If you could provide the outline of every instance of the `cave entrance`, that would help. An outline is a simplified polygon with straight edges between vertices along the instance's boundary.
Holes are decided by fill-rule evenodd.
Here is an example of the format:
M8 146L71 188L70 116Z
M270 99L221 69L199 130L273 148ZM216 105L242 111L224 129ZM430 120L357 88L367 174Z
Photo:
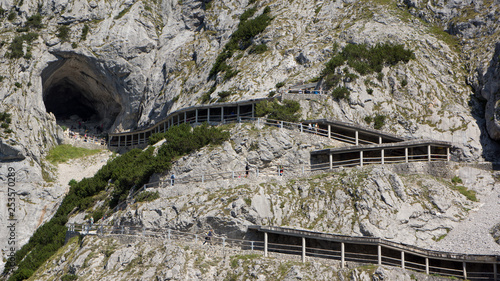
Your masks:
M119 79L103 66L103 64L95 59L76 54L67 53L59 55L59 59L49 64L42 72L43 100L47 112L53 113L58 124L71 130L71 134L102 135L116 127L116 119L122 111L122 104L118 89L121 84Z
M51 88L44 101L45 103L47 112L51 112L55 115L56 119L61 121L63 120L80 119L83 121L99 120L99 114L94 107L92 103L78 86L74 85L69 81L66 78L65 81Z

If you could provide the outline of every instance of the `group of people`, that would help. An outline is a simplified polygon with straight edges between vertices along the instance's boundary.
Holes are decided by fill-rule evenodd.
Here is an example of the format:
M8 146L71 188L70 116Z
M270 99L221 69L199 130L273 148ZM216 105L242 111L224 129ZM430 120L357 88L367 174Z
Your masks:
M310 123L308 125L308 131L312 133L313 131L316 135L318 132L319 127L317 123L314 124Z

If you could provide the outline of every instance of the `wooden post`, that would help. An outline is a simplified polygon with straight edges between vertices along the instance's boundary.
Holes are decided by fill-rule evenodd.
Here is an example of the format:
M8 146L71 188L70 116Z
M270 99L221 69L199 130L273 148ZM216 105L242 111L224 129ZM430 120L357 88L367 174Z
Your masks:
M188 122L187 121L187 113L185 110L184 115L184 123Z
M328 128L328 138L331 139L331 126L329 123Z
M345 246L344 242L341 242L341 268L344 268L345 266Z
M431 145L428 145L428 160L430 163L431 159Z
M383 148L381 151L381 163L383 166L385 162L385 158L384 160L385 156L385 151Z
M429 258L427 257L426 256L425 261L426 274L429 274Z
M360 151L360 167L363 167L363 151Z
M164 128L164 132L168 131L167 130L167 123L165 122L163 122Z
M355 131L355 145L359 145L359 135L358 131Z
M302 237L302 262L305 263L306 257L306 241L305 237Z
M467 279L466 263L464 260L463 262L463 271L464 279Z
M403 251L401 251L401 268L404 269L405 269L405 252Z
M252 103L252 115L251 115L253 119L255 116L255 105L256 104Z
M125 135L125 146L127 146L127 135Z
M268 233L266 232L264 232L264 256L267 257L268 257Z
M378 265L380 266L382 263L381 249L381 245L378 245Z
M224 107L221 107L221 123L224 123Z
M405 163L406 163L410 162L408 160L408 147L405 147Z
M239 121L240 115L240 107L238 103L237 108L237 115Z
M334 169L333 168L333 156L331 152L331 150L329 154L329 158L330 170Z
M494 281L497 281L497 264L495 263L494 262L493 267Z
M198 109L196 109L195 112L195 123L198 123Z
M210 120L210 108L207 108L207 121L209 124Z
M379 136L379 144L382 144L383 142L383 140L381 136Z
M450 148L448 147L446 148L447 158L447 162L451 161L450 160Z
M118 136L118 147L120 147L121 136Z

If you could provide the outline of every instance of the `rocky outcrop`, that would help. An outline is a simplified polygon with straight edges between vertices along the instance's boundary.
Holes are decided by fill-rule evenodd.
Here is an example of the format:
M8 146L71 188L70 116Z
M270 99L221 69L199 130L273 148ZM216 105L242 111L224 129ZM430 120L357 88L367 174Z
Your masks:
M243 251L237 248L203 245L200 239L198 242L170 241L158 238L124 237L104 237L86 236L80 244L76 238L66 245L63 250L49 260L46 264L43 271L39 271L34 275L36 280L51 280L55 278L59 279L66 275L73 275L86 280L118 280L134 278L146 280L245 280L249 278L257 280L302 280L306 279L323 280L358 280L362 281L379 280L426 280L431 281L448 280L444 277L437 277L390 267L361 266L354 264L349 264L348 268L339 269L339 261L330 261L312 258L306 263L291 261L289 256L272 253L270 258L264 258L260 251Z
M492 176L489 172L473 168L466 170L455 170L454 164L440 163L417 163L379 166L375 165L362 168L342 169L313 175L303 174L301 164L308 164L308 150L320 149L326 145L338 147L338 143L326 143L324 138L269 126L257 132L252 125L238 124L233 127L231 141L218 148L207 148L178 160L172 170L178 179L186 179L192 181L184 184L180 180L172 188L168 183L169 175L165 175L166 186L152 190L160 192L160 200L131 206L122 213L115 214L111 219L119 224L152 228L163 227L187 231L202 232L210 227L232 239L246 236L246 225L273 225L307 229L332 233L380 237L399 242L426 247L432 246L469 215L469 210L477 208L479 204L468 199L453 186L451 178L458 173L467 183L467 187L484 196L490 196ZM277 170L278 165L284 166L284 176L279 176ZM220 174L214 178L208 174L227 172L225 181ZM245 163L250 163L249 177L245 177ZM75 217L69 221L81 223L81 217ZM205 174L205 183L201 182L201 174ZM235 171L234 178L230 171ZM259 177L255 172L258 168Z

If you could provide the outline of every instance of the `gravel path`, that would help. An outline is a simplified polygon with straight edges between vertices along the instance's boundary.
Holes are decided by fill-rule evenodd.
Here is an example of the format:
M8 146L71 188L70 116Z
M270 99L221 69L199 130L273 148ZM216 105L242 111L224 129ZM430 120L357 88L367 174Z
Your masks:
M105 165L112 154L113 153L107 150L103 150L103 151L97 154L81 158L76 159L72 159L65 163L58 164L58 175L57 182L62 186L68 186L69 189L68 183L72 178L78 181L86 177L90 177L94 176L97 171L104 165Z
M450 231L446 237L430 248L436 250L472 254L500 254L500 245L495 242L492 236L489 232L500 220L500 184L492 182L489 186L488 191L483 192L478 196L481 204L477 209L471 210L469 216L464 220L459 223Z

